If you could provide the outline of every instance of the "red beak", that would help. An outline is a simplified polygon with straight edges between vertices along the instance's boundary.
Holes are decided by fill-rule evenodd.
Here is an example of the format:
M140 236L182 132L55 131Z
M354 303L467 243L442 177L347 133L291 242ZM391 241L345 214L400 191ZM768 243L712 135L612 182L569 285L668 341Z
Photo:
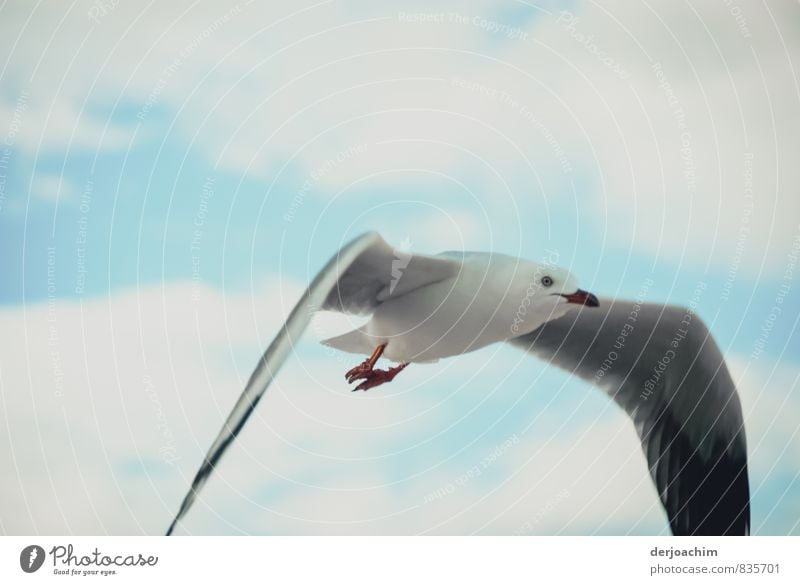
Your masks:
M599 301L595 295L584 290L578 289L577 291L569 295L563 294L561 296L567 299L567 302L592 307L599 307Z

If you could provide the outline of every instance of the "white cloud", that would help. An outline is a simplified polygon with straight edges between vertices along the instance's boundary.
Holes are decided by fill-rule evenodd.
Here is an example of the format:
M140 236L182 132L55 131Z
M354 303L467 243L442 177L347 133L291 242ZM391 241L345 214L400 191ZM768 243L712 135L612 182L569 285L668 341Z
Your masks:
M316 192L334 194L360 180L371 186L395 185L414 169L428 169L482 186L481 200L511 210L542 191L551 205L572 179L578 180L577 200L563 205L593 210L595 227L607 233L611 245L644 249L650 255L696 263L711 258L724 270L740 264L751 273L781 270L785 252L796 231L798 169L794 162L800 152L797 78L792 57L798 50L797 8L791 1L734 9L722 3L701 5L581 5L570 20L557 12L519 5L519 12L533 15L526 40L502 38L471 22L474 16L504 23L504 5L491 1L471 4L469 15L458 2L436 7L440 22L407 22L392 5L324 3L285 6L241 3L225 10L214 4L172 3L148 10L125 2L95 21L87 16L94 4L86 1L64 16L55 10L37 11L26 29L21 24L28 15L18 7L3 22L12 78L29 78L30 103L20 140L32 148L42 145L118 146L130 140L133 128L92 117L92 105L116 103L143 114L142 133L161 125L151 107L179 111L172 131L193 142L223 168L271 179L289 163L309 174L346 149L364 144L365 150L324 175ZM406 12L431 11L424 3L403 6ZM661 64L661 79L652 66Z
M75 188L66 180L62 176L46 174L36 176L32 189L33 195L37 197L55 202L62 202L70 200L75 195Z
M186 284L78 302L59 300L0 312L4 329L18 334L4 337L0 361L0 380L8 439L1 444L0 457L13 480L2 483L2 527L8 533L83 533L159 531L164 512L175 504L162 498L166 485L183 483L169 460L187 461L208 442L209 435L194 433L218 426L242 385L233 364L226 360L226 346L254 362L265 329L271 334L281 313L264 312L281 306L278 287L268 289L273 302L265 305L252 304L234 296L226 300L209 290ZM299 291L287 281L284 293L294 300ZM199 301L191 300L199 290Z

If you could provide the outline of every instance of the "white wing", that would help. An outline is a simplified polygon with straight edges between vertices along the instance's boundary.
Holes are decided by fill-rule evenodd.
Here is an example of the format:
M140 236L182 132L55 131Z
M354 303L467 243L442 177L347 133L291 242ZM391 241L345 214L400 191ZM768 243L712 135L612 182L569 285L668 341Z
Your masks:
M604 389L630 416L640 437L653 479L674 535L743 535L749 533L750 518L746 444L740 401L719 348L698 316L682 308L600 298L600 307L575 311L511 342Z
M457 274L461 264L452 259L414 255L393 249L375 232L360 236L342 248L316 276L294 308L279 333L265 352L220 432L210 448L166 534L170 535L179 521L189 510L198 494L229 445L234 441L289 354L291 348L308 326L315 309L334 310L351 313L369 313L386 298L399 296L415 289Z
M334 257L324 271L329 269L338 271L333 289L328 293L321 308L325 310L334 310L347 313L364 314L372 312L377 305L389 298L401 296L422 286L436 282L457 274L462 264L458 259L411 254L407 251L390 247L376 232L362 236L371 239L371 243L349 264ZM346 247L336 255L341 257Z

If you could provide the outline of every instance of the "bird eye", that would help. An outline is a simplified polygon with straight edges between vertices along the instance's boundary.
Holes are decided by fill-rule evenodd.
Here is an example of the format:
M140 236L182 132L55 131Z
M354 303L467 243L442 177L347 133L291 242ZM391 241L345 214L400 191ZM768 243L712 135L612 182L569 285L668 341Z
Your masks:
M549 276L543 276L541 280L541 284L545 287L551 287L553 283L553 279Z

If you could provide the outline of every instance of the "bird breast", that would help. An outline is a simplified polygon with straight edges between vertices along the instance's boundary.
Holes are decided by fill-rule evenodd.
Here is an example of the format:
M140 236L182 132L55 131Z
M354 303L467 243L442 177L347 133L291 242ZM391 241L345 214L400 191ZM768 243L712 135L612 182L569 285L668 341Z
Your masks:
M387 343L385 355L391 360L413 362L430 361L475 350L492 343L505 340L525 332L514 330L530 326L532 313L528 311L529 302L525 302L525 287L492 274L487 277L464 271L459 277L448 279L423 287L379 305L366 327L366 332L377 341Z

